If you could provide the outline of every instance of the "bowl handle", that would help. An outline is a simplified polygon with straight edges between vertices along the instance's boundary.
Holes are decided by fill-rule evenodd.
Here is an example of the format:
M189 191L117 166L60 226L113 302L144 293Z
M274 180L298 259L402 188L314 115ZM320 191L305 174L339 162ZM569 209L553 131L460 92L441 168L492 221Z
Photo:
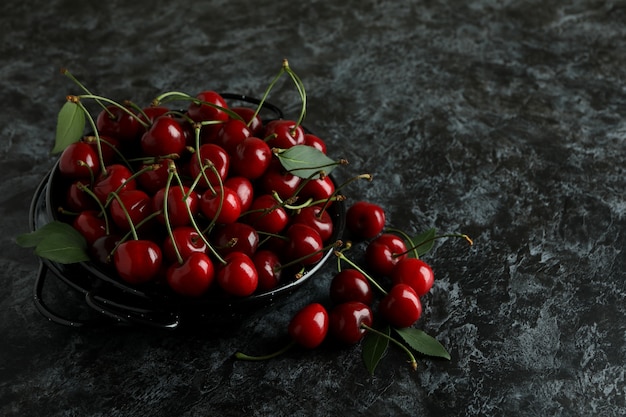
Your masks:
M172 330L177 328L180 323L180 319L179 315L171 312L160 312L152 309L126 305L122 303L110 300L104 296L98 294L98 289L95 288L85 294L85 300L88 306L100 313L120 323L136 324L163 329Z
M100 320L90 319L73 319L67 318L55 312L45 303L43 295L44 287L49 270L47 265L40 259L39 267L33 293L33 297L36 308L44 317L53 322L65 326L78 328L83 326L96 324Z

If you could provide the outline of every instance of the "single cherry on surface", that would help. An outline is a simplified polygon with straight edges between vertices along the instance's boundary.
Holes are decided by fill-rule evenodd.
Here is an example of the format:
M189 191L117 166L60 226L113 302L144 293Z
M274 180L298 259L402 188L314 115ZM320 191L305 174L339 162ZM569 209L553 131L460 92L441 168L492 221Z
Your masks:
M337 305L330 311L329 318L329 329L334 338L346 344L356 344L362 339L366 332L366 328L362 326L372 327L373 315L371 308L366 304L356 301L348 301Z
M375 237L381 233L385 226L385 213L383 208L376 204L365 201L358 201L349 207L346 213L346 228L356 236L360 238L367 239Z
M288 332L291 338L298 344L306 348L313 349L319 346L324 340L328 332L329 326L329 316L327 311L324 306L318 303L311 303L299 310L290 321L288 327Z
M353 301L357 301L367 305L371 305L373 301L373 292L370 283L363 273L355 269L348 268L336 273L331 282L329 289L330 300L336 304Z
M432 269L427 263L420 259L407 257L407 258L401 260L396 264L391 272L390 277L393 283L397 284L401 283L406 284L413 288L418 296L421 297L430 291L434 283L434 274Z
M372 272L381 276L389 276L396 263L407 257L406 253L407 249L406 245L403 239L396 235L391 233L383 233L370 242L366 249L366 260L368 265Z
M378 306L378 311L389 324L398 328L403 328L411 326L419 319L422 313L422 306L419 298L411 286L404 284L395 284L385 296L383 297Z

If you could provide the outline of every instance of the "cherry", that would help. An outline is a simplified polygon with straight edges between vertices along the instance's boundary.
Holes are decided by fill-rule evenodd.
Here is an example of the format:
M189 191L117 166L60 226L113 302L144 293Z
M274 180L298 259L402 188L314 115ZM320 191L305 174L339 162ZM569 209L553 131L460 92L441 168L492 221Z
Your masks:
M285 209L280 205L272 195L264 194L255 198L251 205L250 210L245 217L245 221L259 231L271 234L279 234L287 225L289 221L289 216Z
M325 143L322 139L317 136L310 133L305 133L304 138L304 144L313 147L317 149L321 152L325 154L327 153L327 147Z
M257 250L259 243L259 236L256 230L251 226L247 224L239 222L234 222L218 227L213 235L213 241L221 254L227 254L233 252L241 252L251 257Z
M431 267L419 258L407 258L400 260L393 268L390 278L394 284L406 284L413 288L418 296L421 297L430 291L434 283L434 274Z
M226 151L221 147L212 143L200 145L199 151L199 155L192 155L189 168L191 175L195 178L202 175L198 184L204 187L208 187L207 179L212 186L217 186L227 178L230 165L230 157ZM217 177L215 172L209 167L205 166L207 160L211 162L220 178ZM204 170L204 176L202 173Z
M254 180L262 176L268 168L272 159L272 151L266 142L256 137L248 137L238 144L231 154L231 160L232 168L235 174Z
M310 265L319 261L323 256L323 242L318 232L308 225L300 223L294 223L287 228L285 235L288 239L287 250L288 259L293 260L298 260L303 265Z
M352 301L357 301L367 305L371 305L373 300L373 292L368 280L363 273L355 269L343 269L334 276L331 282L329 292L331 301L337 304Z
M65 202L67 209L76 212L87 210L94 210L98 208L96 200L88 193L84 189L87 185L85 180L77 180L70 184L67 190Z
M98 238L93 242L89 248L90 259L102 265L106 266L110 266L112 259L110 255L115 247L117 246L121 239L120 235L114 234L108 234Z
M95 149L89 145L83 142L75 142L66 147L59 158L58 168L61 174L65 177L75 179L88 179L98 174L100 167L98 155Z
M393 268L398 261L407 257L406 252L407 250L405 242L398 236L390 233L383 233L368 244L366 251L366 260L368 265L373 272L382 276L389 276Z
M324 340L328 332L329 326L329 316L327 310L320 303L312 303L307 305L297 312L290 321L288 327L288 333L293 340L300 345L306 348L312 349L318 347Z
M117 198L113 198L109 207L110 217L118 228L122 231L128 231L132 229L126 214L130 217L130 221L133 227L146 218L152 212L151 203L151 198L143 191L135 189L124 190L117 195Z
M314 206L308 206L302 209L292 217L292 223L301 223L306 224L312 227L317 231L324 242L327 242L332 236L334 228L333 220L327 210L322 211L322 207L316 205Z
M148 282L154 279L157 275L160 269L162 261L162 254L160 248L155 242L148 240L129 240L120 244L115 251L113 256L115 268L121 279L131 284L140 284Z
M258 289L262 291L268 291L277 287L281 279L281 264L279 256L274 251L266 250L260 250L253 254L252 259L258 272Z
M169 187L167 202L168 217L171 227L177 227L189 225L191 221L190 212L192 216L198 213L199 209L199 197L196 191L191 191L188 186L176 186ZM165 204L165 195L166 187L158 191L152 198L152 207L154 211L164 210ZM162 213L156 217L160 223L165 224L165 215Z
M226 263L220 266L217 271L216 279L221 288L227 293L231 295L242 297L248 296L254 293L258 285L258 274L255 265L249 256L241 252L232 252L223 257Z
M364 201L358 201L348 208L346 215L346 226L356 237L367 239L372 238L380 234L383 230L385 226L385 213L382 207L376 204Z
M238 106L236 107L232 107L231 110L238 114L246 123L251 134L251 135L255 136L260 133L263 128L263 123L261 118L258 114L255 116L256 110L248 107L242 107Z
M236 192L240 200L241 204L241 213L248 211L254 198L254 188L252 182L248 179L244 177L238 176L229 176L224 182L223 186L227 188L231 189Z
M210 287L214 279L215 272L213 263L205 253L199 252L194 252L186 259L182 265L176 264L172 264L168 269L166 275L167 282L171 289L180 295L194 297L198 297L204 294Z
M310 198L314 201L324 201L328 200L332 196L335 191L335 185L330 176L325 176L321 178L307 180L306 184L302 188L299 194L300 199L303 201Z
M142 109L143 114L138 115L140 118L149 125L152 125L158 118L167 114L171 110L167 107L163 106L151 106Z
M128 141L133 141L139 137L143 129L137 118L117 106L112 105L106 107L106 110L103 109L98 115L96 121L96 126L100 134L113 137L123 142Z
M73 220L72 225L85 239L89 247L98 239L107 234L106 223L100 212L95 210L85 210L77 215Z
M137 177L138 186L149 194L154 194L158 191L166 186L167 184L169 173L168 167L175 162L171 159L164 159L155 164L142 164L140 168L141 173ZM152 165L153 169L146 170L146 168Z
M241 200L236 192L229 188L225 187L219 189L218 187L215 191L208 189L203 193L200 199L200 211L210 220L215 220L216 223L224 224L236 222L241 214Z
M186 144L186 138L184 130L178 121L168 116L161 116L156 119L152 125L142 136L140 142L143 153L148 156L162 156L175 154L179 155L184 151Z
M99 201L104 204L111 193L116 192L120 193L123 190L136 189L136 182L131 171L126 166L119 164L111 164L106 169L106 173L101 173L94 183L93 190Z
M118 155L119 144L119 140L115 138L99 134L99 140L94 136L86 136L82 138L82 142L86 143L93 148L97 156L98 152L98 141L100 144L100 149L102 153L102 159L105 164L111 163Z
M228 105L221 95L213 91L203 91L195 97L200 101L190 103L187 110L187 115L196 122L209 121L217 122L217 124L207 125L202 128L201 135L211 141L214 136L220 127L220 124L229 120L229 115L222 109L227 109Z
M272 162L265 173L260 179L261 189L266 193L270 194L276 192L281 199L285 200L293 196L300 185L302 180L301 178L286 171L282 166L279 161L275 159Z
M183 261L189 258L195 252L206 253L207 249L207 245L194 228L189 226L180 226L182 227L177 227L172 230L172 235L166 237L162 245L162 252L166 259L171 262L176 262L178 258L174 245L176 245L176 248Z
M329 328L332 335L338 340L347 344L356 344L362 339L366 332L366 328L363 325L370 327L373 321L373 313L369 306L363 303L356 301L349 301L337 305L332 309L329 315Z
M420 318L422 311L422 306L419 298L413 288L405 284L395 284L379 303L378 310L382 317L394 327L403 328L411 326Z
M278 120L273 120L267 123L264 130L264 135L268 145L272 148L287 149L296 145L300 145L304 144L304 131L301 126L297 126L295 121L280 119Z
M220 125L219 129L216 135L215 143L225 149L229 154L233 154L238 145L251 135L250 129L248 127L245 122L237 119L231 119Z

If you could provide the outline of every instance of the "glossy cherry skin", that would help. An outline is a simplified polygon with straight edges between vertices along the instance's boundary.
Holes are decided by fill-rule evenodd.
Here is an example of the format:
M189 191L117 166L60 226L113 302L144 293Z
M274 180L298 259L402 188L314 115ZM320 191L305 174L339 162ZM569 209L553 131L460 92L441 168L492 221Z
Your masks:
M241 200L235 191L226 187L220 189L216 187L215 191L209 189L205 190L200 199L200 210L208 220L213 220L219 224L224 224L236 222L241 214Z
M222 254L228 254L232 252L241 252L251 257L257 250L259 243L259 235L253 227L247 224L239 222L234 222L218 227L212 235L212 238L216 249Z
M324 242L326 242L332 237L334 229L333 219L327 210L322 211L322 206L309 206L302 209L296 214L292 216L292 223L302 223L312 227L317 230Z
M175 263L168 268L166 275L166 279L169 286L173 291L181 295L191 297L198 297L204 294L210 287L214 280L215 272L213 263L206 253L199 252L194 252L186 259L182 265Z
M111 255L113 250L121 240L121 236L114 234L107 234L96 239L89 247L90 260L94 261L103 266L107 266L108 267L112 265L113 260Z
M208 248L206 244L197 231L193 227L187 226L173 228L171 236L167 236L163 242L162 249L163 254L168 262L176 262L178 258L174 246L175 245L183 261L189 258L193 254L197 252L206 253Z
M272 151L266 142L256 137L249 137L239 143L231 155L231 167L234 174L242 176L252 180L260 178L267 170L272 159Z
M309 198L316 202L324 202L331 198L335 190L335 185L330 176L326 176L322 178L307 180L306 184L302 188L299 194L300 200L298 201L304 201Z
M224 183L224 187L231 189L236 192L240 200L241 204L241 213L248 211L255 196L254 187L251 181L245 177L237 176L229 176Z
M191 222L190 212L192 216L197 214L199 210L199 195L194 191L190 192L190 188L186 186L172 185L169 188L167 196L167 207L168 219L171 227L177 227L189 225ZM165 187L156 193L152 198L152 208L155 212L162 209L163 213L155 217L160 223L165 224L166 220L164 214L165 210Z
M373 320L373 314L371 308L366 304L356 301L349 301L337 305L332 309L329 315L329 329L334 338L346 344L356 344L363 338L367 330L363 325L371 327Z
M162 255L160 247L154 242L149 240L129 240L120 244L115 251L113 256L115 268L121 279L131 284L141 284L151 281L156 278L160 270L162 262Z
M186 138L184 130L177 120L168 116L161 116L155 120L151 127L142 135L140 142L143 153L148 156L153 156L180 155L184 151L186 144Z
M319 346L324 340L328 332L329 326L329 316L327 310L320 303L311 303L299 310L290 321L288 327L288 332L291 338L298 344L306 348L313 349Z
M228 121L230 117L223 109L227 109L228 105L221 95L213 91L203 91L196 96L197 99L206 103L196 102L190 103L187 110L187 115L196 122L207 121L214 121L219 123L204 126L202 127L201 134L203 141L214 141L215 134L219 131L221 123Z
M140 137L143 130L142 126L139 122L136 117L130 114L126 111L116 106L111 105L106 107L107 111L103 110L98 114L96 121L96 126L100 134L113 137L123 142L133 141Z
M237 119L231 119L220 125L220 126L215 138L215 144L220 146L232 155L239 144L243 142L247 138L251 136L251 132L245 122Z
M207 188L209 183L217 188L227 178L230 166L230 157L226 151L221 147L212 143L200 145L199 151L199 155L192 155L189 166L190 174L195 178L200 177L199 185ZM207 166L207 161L213 164L215 170Z
M247 255L241 252L234 252L227 254L224 258L226 264L220 265L217 271L216 279L221 288L228 294L240 297L248 296L252 294L256 291L258 284L258 274L255 266L251 258Z
M236 106L238 107L232 107L231 110L238 114L246 123L251 134L253 136L260 134L263 128L263 123L261 117L257 114L255 117L256 110L248 107Z
M245 222L251 225L259 231L271 234L280 234L288 224L289 220L289 216L287 212L276 200L272 195L264 194L255 198L251 205L249 213L244 218Z
M376 204L364 201L358 201L349 207L346 213L346 228L357 237L365 239L369 239L375 237L381 233L385 226L386 217L383 208Z
M100 211L94 210L85 210L78 214L73 220L72 225L85 239L89 247L98 239L107 234L106 223L104 219L100 214Z
M164 159L154 164L143 164L140 168L143 172L137 176L137 182L139 187L143 190L152 195L164 188L167 184L169 173L168 166L175 161L171 159ZM151 168L152 169L144 170L147 168Z
M304 145L304 135L305 133L301 126L296 126L296 121L280 119L278 120L272 120L266 124L264 132L264 139L271 148L287 149L297 145Z
M170 112L170 108L163 106L152 106L141 109L143 113L138 116L149 125L151 125L160 117L166 115Z
M318 232L310 226L299 223L294 223L288 227L285 235L289 241L286 248L288 259L293 261L297 260L303 265L311 265L321 260L323 256L323 242Z
M97 178L93 187L93 191L101 203L105 203L112 192L116 192L120 193L124 190L136 189L136 180L132 177L132 173L125 165L117 164L113 164L106 167L106 173L101 173L98 178Z
M427 263L420 259L412 258L406 258L401 260L394 266L390 277L393 283L397 284L401 283L406 284L413 288L418 296L421 297L430 291L434 283L434 274L432 269Z
M382 317L391 325L398 328L403 328L411 326L419 319L422 313L422 306L419 298L411 286L404 284L396 284L390 290L381 300L378 306L378 310Z
M344 269L335 275L331 281L329 292L330 298L332 302L337 304L352 301L357 301L367 305L371 305L373 301L373 292L370 283L363 273L355 269Z
M59 158L58 168L63 177L74 179L90 179L92 175L97 176L100 169L99 159L97 153L93 147L83 142L75 142L66 147Z
M327 148L326 144L322 139L317 136L310 133L305 133L304 138L304 143L305 145L313 147L317 149L324 154L328 153L327 152Z
M263 291L268 291L277 287L280 282L282 273L281 268L281 264L279 256L274 251L266 250L259 250L253 255L252 259L258 272L258 290Z
M80 140L93 148L97 155L101 150L102 154L102 158L105 164L106 165L110 164L118 155L120 144L118 139L100 134L98 139L94 136L85 136ZM98 141L100 144L100 151L98 149Z
M84 191L84 187L88 187L88 180L78 180L71 183L67 190L65 202L65 208L71 211L78 212L86 210L94 210L98 209L98 205L96 201L91 195Z
M133 227L138 227L139 223L152 213L151 199L145 192L137 189L125 190L119 193L116 198L113 198L109 206L110 217L118 228L122 231L127 231L131 230L131 225L126 215L127 212Z
M286 171L284 169L278 160L273 160L264 175L259 180L261 189L266 193L271 194L275 191L281 199L285 200L293 196L300 185L302 180L301 178Z
M389 276L396 263L407 257L406 252L407 250L405 242L398 236L390 233L383 233L368 244L366 251L366 260L368 265L372 272L381 276Z

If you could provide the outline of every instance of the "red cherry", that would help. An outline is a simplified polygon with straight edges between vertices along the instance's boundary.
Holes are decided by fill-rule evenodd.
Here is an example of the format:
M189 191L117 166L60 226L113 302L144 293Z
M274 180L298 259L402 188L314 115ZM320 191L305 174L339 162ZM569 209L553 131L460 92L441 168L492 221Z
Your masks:
M348 208L346 215L346 226L348 230L358 237L366 239L372 238L378 235L383 231L385 224L385 212L381 206L365 201L358 201Z
M194 191L190 192L190 188L186 186L182 186L174 185L169 187L167 202L168 217L171 227L177 227L189 225L191 221L190 212L192 216L198 213L199 209L199 195ZM152 207L154 211L164 210L165 196L165 187L156 193L152 198ZM160 223L165 224L165 215L162 213L156 217Z
M105 164L113 163L113 161L118 155L119 148L120 144L119 140L113 137L103 135L99 135L100 149L102 153L102 158ZM82 138L82 142L86 143L93 148L98 156L98 139L94 136L86 136Z
M231 164L233 172L238 175L254 180L262 176L268 168L272 159L272 151L266 142L256 137L249 137L238 144L231 156Z
M155 242L148 240L129 240L120 244L115 251L113 256L115 268L121 279L131 284L140 284L148 282L154 279L160 271L162 260L162 254L160 248Z
M203 193L200 199L200 211L210 220L215 220L217 223L222 224L232 223L236 221L241 214L241 201L236 192L224 186L222 189L217 188L215 191L208 189Z
M357 344L363 337L367 330L363 326L371 326L373 321L373 313L369 306L357 301L350 301L339 304L332 309L329 315L329 328L332 335L338 340L347 344Z
M118 228L123 231L128 231L132 228L126 215L127 212L134 228L152 212L150 197L144 192L135 188L134 190L125 190L119 193L117 198L113 198L109 207L110 217Z
M260 250L253 254L252 259L258 272L258 290L265 291L271 290L277 287L281 279L281 264L279 256L275 252L268 250Z
M422 311L422 306L419 298L413 289L409 286L405 284L395 284L384 298L380 302L378 308L380 314L394 327L403 328L411 326L420 318Z
M310 265L319 261L323 256L323 242L318 232L310 226L300 223L296 223L289 226L285 234L288 240L287 251L288 260L295 260L299 259L302 265Z
M213 264L209 257L204 253L198 252L194 252L180 265L175 263L168 268L166 275L167 282L171 289L177 293L185 296L198 297L204 294L209 288L213 282L215 273Z
M110 256L114 248L117 246L121 239L120 235L114 234L107 234L96 239L89 248L90 259L100 264L100 265L109 266L112 264L112 257Z
M166 259L171 262L175 262L178 260L174 247L174 243L183 261L189 258L195 252L206 253L208 247L197 231L193 227L185 226L177 227L172 230L173 240L171 236L167 236L162 245L162 252Z
M112 105L101 111L98 115L96 121L96 126L100 134L113 137L123 142L126 141L135 141L141 134L143 128L135 116L120 108Z
M271 163L264 175L260 179L261 188L265 193L270 194L276 192L281 199L285 200L293 196L300 185L302 180L301 178L286 171L285 170L277 159L276 161Z
M227 254L224 258L225 263L218 268L216 279L221 288L228 294L241 297L249 296L257 289L258 283L258 275L254 264L249 256L241 252L235 252Z
M213 242L221 254L228 254L234 252L241 252L251 257L257 250L259 243L259 236L256 230L251 226L247 224L239 222L234 222L218 227L213 235Z
M136 182L131 171L126 166L119 164L113 164L106 167L106 174L102 173L97 178L93 187L93 191L101 203L105 203L113 191L119 193L125 190L136 189Z
M325 308L320 303L313 303L307 305L296 313L288 325L288 333L293 340L300 345L306 348L312 349L318 347L324 340L327 334L329 326L329 315Z
M220 146L232 155L239 144L243 142L247 138L251 136L251 133L245 122L237 119L231 119L220 125L219 129L216 135L215 144Z
M317 230L324 242L327 242L332 236L334 228L333 220L329 213L325 209L322 213L322 206L309 206L302 209L296 214L292 216L292 223L302 223L310 226Z
M89 247L98 239L107 234L106 223L100 212L95 210L87 210L78 214L73 220L72 225L85 239Z
M260 133L263 127L263 123L261 117L257 114L255 117L256 110L248 107L232 107L231 110L238 114L246 123L252 135L255 136Z
M152 106L142 109L143 114L138 115L142 120L151 125L160 117L165 115L171 110L167 107L163 106Z
M67 210L78 212L86 210L94 210L98 208L98 205L95 199L82 188L87 186L88 181L82 180L75 181L68 187L65 202Z
M325 154L327 153L327 147L324 141L320 138L319 137L309 133L304 134L304 144L313 147L317 149L321 152Z
M222 109L227 109L228 105L221 95L213 91L203 91L195 97L200 101L190 103L187 110L187 115L196 122L209 121L219 122L217 124L207 125L202 127L201 135L209 141L211 141L219 129L221 122L225 122L229 120L229 115Z
M357 301L367 305L371 305L373 300L373 294L370 283L363 273L355 269L344 269L335 275L332 280L330 285L329 294L332 301L337 304L352 301Z
M143 153L148 156L162 156L174 154L179 155L184 151L186 144L186 139L184 130L178 121L168 116L161 116L155 120L151 127L142 135L140 142Z
M335 185L330 176L324 176L326 177L315 179L311 179L306 182L299 194L300 200L303 201L310 198L314 201L325 201L329 199L333 194L335 190Z
M287 225L289 221L289 216L285 209L280 205L272 195L264 194L255 198L251 205L250 210L245 217L245 222L251 225L259 231L271 234L279 234Z
M267 123L264 130L264 137L266 140L268 145L272 148L288 149L296 145L300 145L304 144L304 131L301 126L296 126L296 121L279 119L280 120L273 120Z
M240 200L241 204L241 212L249 211L248 210L254 198L254 190L253 185L250 180L244 177L238 176L229 176L224 183L224 187L231 189L236 192Z
M145 170L137 176L137 182L140 188L150 194L154 194L158 191L166 186L167 184L169 173L168 167L174 161L171 159L164 159L153 165L153 169ZM142 170L148 167L148 164L143 164L139 169Z
M413 288L418 296L422 296L429 292L434 283L434 274L430 266L420 259L412 258L406 258L401 260L396 264L391 272L391 279L394 284L398 284L401 283L406 284Z
M200 146L199 151L199 155L192 155L189 167L191 175L195 178L202 176L198 184L203 187L208 187L206 179L214 186L219 186L221 178L222 183L227 177L230 165L230 157L224 149L216 144L211 143ZM207 159L213 164L217 173L211 168L206 166ZM216 176L219 175L220 179ZM204 176L202 173L204 170Z
M58 168L61 174L65 177L75 179L90 179L92 175L98 175L100 167L98 156L95 150L89 145L83 142L75 142L66 147L59 158Z
M366 251L366 257L367 263L373 273L383 276L389 276L396 263L407 257L406 252L407 250L405 242L399 237L390 233L383 233L368 244Z

